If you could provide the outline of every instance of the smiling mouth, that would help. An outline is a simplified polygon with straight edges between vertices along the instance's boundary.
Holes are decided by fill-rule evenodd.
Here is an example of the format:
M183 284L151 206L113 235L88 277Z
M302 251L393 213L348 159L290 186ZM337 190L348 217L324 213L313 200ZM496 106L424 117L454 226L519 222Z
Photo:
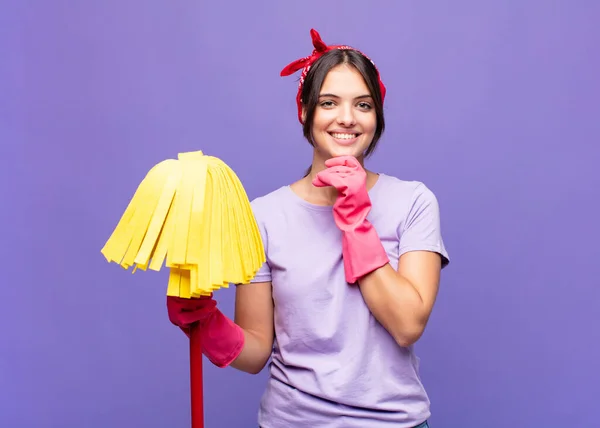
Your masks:
M356 138L361 134L359 133L344 133L330 132L329 134L334 138L340 140L351 140Z

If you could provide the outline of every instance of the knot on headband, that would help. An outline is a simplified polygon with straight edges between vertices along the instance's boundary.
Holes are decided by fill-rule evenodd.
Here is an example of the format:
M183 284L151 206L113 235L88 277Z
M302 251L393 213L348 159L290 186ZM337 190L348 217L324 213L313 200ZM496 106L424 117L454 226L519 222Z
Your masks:
M310 32L314 49L311 55L296 60L284 67L279 76L288 76L302 69L299 83L298 92L296 98L299 122L303 123L302 118L302 109L301 94L305 79L312 65L322 56L326 53L334 49L351 50L359 52L373 64L377 73L382 99L382 103L385 98L386 89L379 75L379 71L371 59L359 50L345 45L326 45L321 38L320 34L315 29L311 29Z

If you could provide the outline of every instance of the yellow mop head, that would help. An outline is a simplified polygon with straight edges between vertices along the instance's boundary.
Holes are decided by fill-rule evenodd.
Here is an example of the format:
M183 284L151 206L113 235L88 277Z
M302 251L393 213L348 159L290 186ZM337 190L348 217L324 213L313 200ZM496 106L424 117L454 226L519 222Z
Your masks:
M263 243L246 193L236 174L220 159L197 152L179 153L178 159L168 159L153 166L139 186L112 234L101 251L108 261L117 263L126 269L134 265L133 273L138 268L159 271L164 263L170 270L167 295L186 298L203 296L232 283L245 283L252 279L265 260Z

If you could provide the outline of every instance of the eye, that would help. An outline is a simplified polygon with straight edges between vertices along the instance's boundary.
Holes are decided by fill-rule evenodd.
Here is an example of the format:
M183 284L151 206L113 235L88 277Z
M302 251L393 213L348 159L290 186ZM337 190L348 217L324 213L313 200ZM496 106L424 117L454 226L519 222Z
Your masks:
M358 104L360 109L368 110L372 109L372 107L369 103L365 102L362 102Z
M320 103L320 106L323 107L327 108L329 107L333 107L334 103L332 102L334 101L328 100Z

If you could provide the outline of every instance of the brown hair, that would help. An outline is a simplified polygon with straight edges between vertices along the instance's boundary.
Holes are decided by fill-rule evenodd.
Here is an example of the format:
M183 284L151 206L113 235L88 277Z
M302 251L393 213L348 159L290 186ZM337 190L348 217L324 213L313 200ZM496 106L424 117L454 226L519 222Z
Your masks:
M378 74L377 70L371 61L358 51L347 49L333 49L319 58L311 67L304 82L301 95L302 103L305 113L305 119L303 125L303 133L308 142L314 146L312 138L312 129L315 111L318 105L321 88L326 77L330 70L339 65L346 64L355 68L363 77L373 99L376 116L376 128L374 136L365 153L365 157L369 157L375 150L378 142L385 129L385 122L383 108L383 101L378 79ZM310 173L310 166L305 174Z

